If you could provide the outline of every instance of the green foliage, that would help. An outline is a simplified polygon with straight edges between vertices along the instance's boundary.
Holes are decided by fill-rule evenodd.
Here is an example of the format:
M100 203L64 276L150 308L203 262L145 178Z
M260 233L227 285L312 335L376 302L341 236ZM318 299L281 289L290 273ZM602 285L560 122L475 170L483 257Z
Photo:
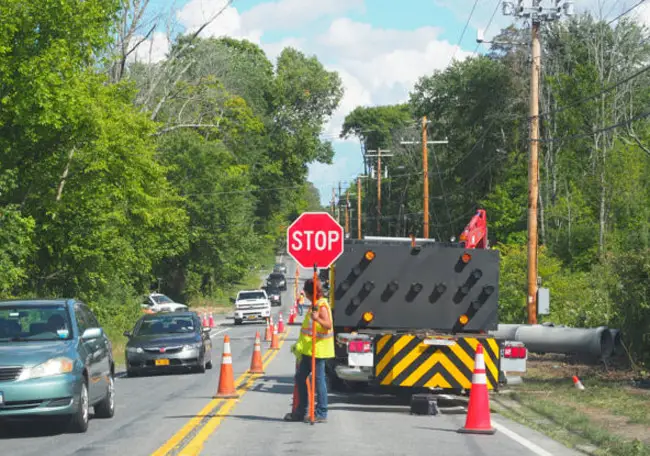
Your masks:
M101 74L102 68L112 68L123 57L109 55L120 29L118 14L131 3L117 0L46 0L35 2L0 0L3 16L0 26L0 229L0 297L55 296L76 297L88 302L120 347L122 330L129 328L140 315L139 300L160 280L163 290L178 301L199 302L204 298L218 296L255 274L272 259L284 228L296 213L318 207L319 192L306 182L308 163L332 161L332 144L320 142L320 132L342 97L341 81L336 73L327 71L317 59L291 49L283 52L275 69L259 46L243 40L178 37L166 59L154 65L128 62L125 71L108 71L115 82Z

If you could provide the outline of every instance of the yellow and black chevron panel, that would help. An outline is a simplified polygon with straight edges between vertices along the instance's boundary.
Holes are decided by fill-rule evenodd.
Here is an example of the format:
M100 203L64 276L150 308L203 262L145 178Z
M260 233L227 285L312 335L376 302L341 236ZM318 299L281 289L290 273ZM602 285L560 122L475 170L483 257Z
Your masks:
M499 345L494 338L482 338L460 337L447 339L447 345L434 345L415 335L395 335L389 334L377 337L375 345L375 380L379 385L390 386L444 388L449 389L456 388L471 389L476 348L480 342L483 346L486 368L488 389L498 388L499 370Z

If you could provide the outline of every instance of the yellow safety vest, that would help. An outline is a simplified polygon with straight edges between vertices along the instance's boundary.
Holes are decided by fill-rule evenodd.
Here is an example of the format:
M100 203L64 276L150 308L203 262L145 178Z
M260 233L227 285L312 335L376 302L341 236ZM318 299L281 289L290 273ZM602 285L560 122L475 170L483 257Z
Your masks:
M304 296L301 295L299 298L299 304L302 304L300 305L304 304L305 299Z
M316 345L315 358L335 358L334 341L334 334L333 329L328 330L324 328L316 321ZM299 338L296 347L297 351L303 355L308 356L312 356L312 324L311 313L308 313L303 320ZM317 301L318 310L323 306L327 307L330 318L333 324L332 313L326 298L322 298Z

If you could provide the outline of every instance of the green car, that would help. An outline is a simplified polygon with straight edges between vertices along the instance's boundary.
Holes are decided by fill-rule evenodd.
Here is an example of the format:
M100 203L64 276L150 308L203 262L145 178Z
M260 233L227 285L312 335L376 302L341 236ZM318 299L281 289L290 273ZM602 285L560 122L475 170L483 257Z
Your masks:
M94 406L95 418L112 418L115 409L114 363L111 344L94 315L84 303L73 299L63 300L24 300L0 301L0 419L18 417L62 417L68 421L70 432L87 432L89 417L89 408Z

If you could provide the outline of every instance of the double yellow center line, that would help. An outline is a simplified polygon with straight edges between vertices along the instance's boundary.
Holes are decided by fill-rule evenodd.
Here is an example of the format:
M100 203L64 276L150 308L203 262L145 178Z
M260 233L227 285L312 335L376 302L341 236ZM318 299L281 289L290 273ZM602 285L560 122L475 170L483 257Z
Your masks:
M195 436L185 445L180 448L177 454L183 456L198 455L202 449L205 442L237 403L237 398L229 399L216 398L212 400L193 418L160 448L150 456L166 456L184 442L193 431L198 430ZM251 374L247 371L236 379L235 386L240 398L251 388L254 382L265 374ZM281 350L268 350L263 356L263 369L266 370L267 366ZM281 348L289 333L289 330L279 337L279 347ZM220 406L218 413L211 416L211 412Z

